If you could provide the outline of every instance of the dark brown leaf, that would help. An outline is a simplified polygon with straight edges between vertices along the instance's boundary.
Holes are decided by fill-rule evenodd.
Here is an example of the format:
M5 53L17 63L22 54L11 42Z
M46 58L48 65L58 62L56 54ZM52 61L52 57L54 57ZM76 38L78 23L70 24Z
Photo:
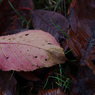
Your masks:
M22 31L22 29L26 28L27 24L30 19L29 16L29 10L26 9L29 8L27 9L31 8L30 9L32 8L33 10L34 6L32 0L27 0L29 1L25 0L24 1L22 0L15 0L17 1L13 0L8 0L10 1L7 0L3 0L0 6L0 22L1 20L0 24L0 28L1 32L0 30L0 35L3 35L14 34ZM24 18L23 20L15 11L15 10ZM25 21L23 24L24 19L28 22L27 23ZM13 5L14 9L12 7ZM8 3L10 2L11 4Z
M3 0L0 5L0 35L3 34L12 23L14 19L13 17L15 14L15 13L11 7L8 2L8 0ZM11 2L16 9L18 8L19 0L12 0L12 2Z
M70 13L69 14L68 19L70 23L71 28L69 29L68 34L70 38L67 38L66 41L69 48L71 48L73 53L77 58L80 62L81 65L88 65L93 71L95 74L95 64L92 64L94 63L90 60L95 60L95 45L94 47L95 41L95 32L94 34L95 28L95 0L76 0L76 2L70 9ZM74 1L75 3L75 0L73 0ZM80 60L81 58L81 62Z
M23 7L27 9L27 8L34 9L34 4L32 0L20 0L20 7L22 8Z
M81 67L79 70L78 76L77 77L77 81L74 82L73 87L71 90L70 95L93 95L95 92L95 77L92 71L87 67Z
M68 45L70 49L71 48L73 53L77 58L79 62L83 67L79 67L79 71L78 73L77 80L78 81L74 82L73 87L71 90L70 95L93 95L95 92L95 63L94 65L95 61L94 62L95 58L95 31L94 33L95 29L95 0L77 0L73 0L74 2L75 3L71 6L70 11L68 18L68 19L70 23L71 28L69 29L68 34L70 38L68 38L66 39L67 45ZM76 4L75 2L76 1Z
M84 58L83 56L80 62L81 65L87 65L91 70L92 68L92 70L95 75L95 32L94 30L91 38L90 38L87 44L88 44L88 45L84 54Z
M86 47L87 47L87 43L89 39L92 35L93 34L93 30L95 30L95 3L94 3L95 1L93 0L76 0L76 3L74 7L70 8L70 13L68 17L71 27L71 28L68 33L68 34L70 37L70 39L67 39L67 43L70 48L72 48L72 51L74 55L80 57L80 58L84 55Z
M63 32L67 33L69 26L67 19L62 15L56 12L49 11L43 10L34 10L36 11L31 11L31 16L33 27L36 29L43 30L50 33L51 34L55 37L58 42L60 38L64 38L64 34L58 29L54 26L50 20L51 19L55 25L57 25L62 31L63 29Z
M15 79L12 75L12 74L8 72L4 72L0 71L0 95L16 95L16 85L17 83Z
M20 71L22 72L18 72L19 75L28 80L31 80L36 81L41 80L32 72L24 72Z
M39 95L67 95L59 88L55 89L51 89L47 90L40 90L38 94Z

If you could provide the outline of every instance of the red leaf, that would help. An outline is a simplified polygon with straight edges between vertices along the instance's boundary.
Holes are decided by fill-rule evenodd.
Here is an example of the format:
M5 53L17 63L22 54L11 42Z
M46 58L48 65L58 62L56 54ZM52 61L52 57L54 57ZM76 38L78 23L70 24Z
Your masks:
M80 61L80 63L82 66L87 65L88 65L91 70L92 68L92 70L94 73L95 75L95 66L92 61L93 60L95 60L95 48L94 44L95 38L95 32L94 34L95 28L95 3L94 3L95 1L93 0L76 0L76 4L71 8L70 9L70 13L68 17L68 19L70 23L71 28L69 29L68 34L70 38L66 39L67 44L70 49L72 49L73 54L76 56L78 61Z
M87 43L89 39L92 35L94 30L95 30L95 11L93 6L94 2L94 0L89 0L91 1L87 0L77 0L75 6L72 8L70 8L70 12L69 16L68 16L71 27L71 28L68 33L68 34L70 37L70 39L67 39L67 43L70 48L72 48L72 51L74 55L79 57L83 56L87 45Z
M70 6L70 8L74 7L76 3L76 0L72 0L72 2Z
M27 71L31 71L35 70L39 68L48 67L61 63L64 63L66 59L64 55L63 49L62 49L56 41L55 38L48 33L38 30L31 30L29 31L28 31L12 35L6 36L4 36L0 37L0 69L4 70L5 71L11 70L22 71L20 70Z

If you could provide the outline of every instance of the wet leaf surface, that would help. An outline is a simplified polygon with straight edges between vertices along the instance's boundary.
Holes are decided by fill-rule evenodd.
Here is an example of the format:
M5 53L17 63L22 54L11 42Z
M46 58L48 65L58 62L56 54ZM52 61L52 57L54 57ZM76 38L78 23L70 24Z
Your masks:
M79 70L77 78L77 81L75 81L71 90L70 95L93 95L95 92L95 77L92 71L87 67L80 67Z
M61 48L60 53L64 51L63 50L59 45L58 43L54 41L54 44L50 37L43 36L43 34L39 33L36 35L42 35L38 37L43 39L41 40L37 38L33 39L35 40L33 45L37 46L45 50L43 54L43 50L41 52L41 56L40 54L40 50L34 49L33 48L33 52L37 50L37 56L34 56L35 60L32 59L28 56L31 52L27 50L28 48L30 51L30 47L26 46L16 45L10 44L10 42L14 42L14 38L17 39L15 43L21 44L24 42L24 44L29 44L29 46L31 42L26 42L31 40L27 40L28 32L20 40L17 35L17 33L22 32L24 32L20 34L24 34L26 30L31 29L38 29L43 30L53 35L56 39L61 45L64 49L65 52L71 49L72 49L70 53L66 54L67 58L70 59L62 68L65 73L64 69L65 67L67 71L69 76L74 82L71 88L70 89L70 95L94 95L95 93L95 0L72 0L72 2L68 11L68 15L67 19L61 14L56 12L43 10L34 10L34 7L36 3L35 1L34 5L32 0L10 0L11 5L10 5L8 0L1 0L0 3L0 35L6 35L6 36L0 37L0 51L0 69L7 70L14 70L21 71L19 70L30 71L44 67L48 67L50 64L51 66L55 65L50 63L47 66L42 64L47 62L47 51L49 47L48 46L51 46L51 42L53 48L57 47ZM36 77L34 72L20 72L19 75L23 77L22 79L18 79L17 78L19 85L21 81L23 85L28 79L29 81L29 86L33 91L29 94L27 91L28 87L24 88L25 87L22 87L22 91L23 95L32 95L35 91L37 95L38 89L38 84L41 85L43 84L42 81L45 77L50 76L49 71L43 74L46 74L44 75L41 73L46 71L42 70L36 74ZM13 85L17 83L11 79L11 83L10 84L9 79L10 74L7 79L7 74L0 72L0 81L1 86L0 95L6 94L9 95L16 95L15 92L14 87ZM69 92L65 93L60 89L58 88L59 89L41 90L39 91L39 95L65 95ZM49 52L51 55L53 63L64 63L64 62L61 55L60 59L60 55L58 50L57 52L54 48L53 53L50 50ZM68 34L69 38L68 38L58 29L54 26L53 23L61 29L61 30L67 34ZM37 63L35 66L27 65L27 62L31 62L29 61L32 60L34 65L35 61ZM24 18L27 20L25 21L13 10L12 5L18 13ZM46 2L47 4L51 2L54 4L55 0L51 0L50 2L42 0L41 1L40 3ZM44 47L44 40L48 40L49 41L48 45L47 47L46 43ZM13 40L9 38L14 36L9 34L15 34ZM18 53L19 50L15 47L18 47L22 51ZM5 38L3 37L7 38L7 40L1 39L1 38ZM74 62L72 60L72 59L78 60ZM28 38L31 39L34 37L32 36ZM54 22L52 23L50 20L50 18ZM41 79L40 83L37 82ZM65 2L70 2L70 0L69 0ZM24 64L18 64L22 62ZM52 72L54 68L52 66ZM22 81L24 77L25 81ZM72 63L69 64L70 60ZM11 66L8 64L12 63ZM39 7L41 6L42 9L42 7L40 4ZM46 7L48 6L43 6ZM27 24L30 23L29 25ZM29 35L31 34L30 32ZM43 58L45 59L40 59ZM4 86L7 85L9 86Z
M28 25L30 21L29 12L30 11L26 9L28 8L32 9L34 8L34 4L33 4L32 0L27 0L29 1L25 0L24 1L22 0L16 0L16 1L14 0L10 1L12 0L7 1L9 0L3 0L0 6L0 21L1 19L0 28L1 28L0 35L6 35L18 33L23 31L24 28L26 31L26 26L27 28L28 29L31 25L30 26Z
M67 95L59 88L55 89L51 89L47 90L40 90L38 94L39 95Z
M8 0L3 0L0 5L0 22L1 20L0 25L0 36L2 34L7 30L14 20L13 16L16 15L12 8L11 7L8 2ZM17 9L19 5L17 4L19 4L19 0L14 1L16 0L12 0L11 2L15 8L16 9Z
M95 3L94 3L95 1L94 0L88 1L90 0L79 0L81 1L76 0L76 4L75 4L70 8L70 12L68 16L68 19L71 27L68 32L68 34L70 38L66 39L67 44L70 49L72 49L73 54L76 56L78 61L80 61L80 64L83 65L88 65L90 68L95 74L95 66L91 60L95 60L94 54L95 48L93 44L94 44L94 40L95 38L94 34L95 28ZM72 1L75 2L75 0ZM81 62L80 60L81 58Z
M94 24L95 26L95 15L94 17L95 12L94 7L92 5L94 2L94 0L90 1L89 0L85 0L81 1L81 0L79 1L77 0L75 6L74 5L71 9L70 7L70 13L68 17L68 19L70 23L71 27L68 33L68 34L70 37L70 39L67 39L68 46L73 49L74 50L72 50L75 56L82 57L84 54L85 50L87 46L87 43L89 39L93 34L93 32L95 29Z
M17 91L16 93L16 84L17 84L16 80L12 74L8 72L6 72L0 71L0 95L16 95Z
M92 70L95 75L95 60L94 62L95 58L95 44L94 46L95 42L95 31L93 31L92 37L89 39L87 45L88 43L88 45L84 54L84 57L81 59L80 64L84 66L85 65L87 65L91 70L92 68Z
M19 75L28 80L37 81L39 81L41 79L39 78L32 72L18 72Z
M31 14L32 23L35 30L36 29L42 30L48 32L53 35L56 39L58 41L60 41L61 38L65 39L64 38L66 37L59 29L54 26L50 20L51 19L55 25L59 27L63 32L67 33L69 26L67 19L62 15L56 12L43 10L34 10L36 11L31 11L30 15Z
M34 5L33 0L20 0L20 7L22 8L23 7L27 9L27 8L34 9Z

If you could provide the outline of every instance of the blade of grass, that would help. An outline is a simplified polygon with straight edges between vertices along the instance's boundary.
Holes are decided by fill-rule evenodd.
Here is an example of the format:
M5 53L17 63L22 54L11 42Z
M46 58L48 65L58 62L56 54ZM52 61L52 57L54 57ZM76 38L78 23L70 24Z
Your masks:
M13 76L14 72L15 71L12 71L12 73L10 77L10 81Z
M12 8L19 17L23 20L25 20L23 21L27 23L29 22L18 13L20 12L17 12L17 11L9 0L8 1L9 3Z
M69 36L64 32L56 25L55 25L51 19L50 18L51 23L58 29L67 37L69 38Z
M65 83L63 79L62 81L60 78L54 76L50 76L48 77L54 78L63 82L64 83Z
M44 90L48 82L49 78L50 77L48 77L43 88Z
M56 74L61 76L62 78L66 79L66 77L60 74L56 73Z
M66 83L70 80L69 79L68 77L67 79L63 85L65 87L66 87Z
M49 78L54 78L63 82L64 84L65 82L65 81L57 77L53 76L49 76L46 81L45 86L44 84L43 90L45 88L48 82Z
M30 21L32 20L29 20L26 27L28 29L30 25Z
M66 16L66 1L64 0L64 6L65 18Z
M19 83L17 86L17 95L19 95Z
M60 72L60 79L62 80L62 75L61 77L62 73L61 64L59 64ZM62 86L62 82L63 81L58 80L61 86Z
M25 20L23 20L22 23L22 30L24 25Z
M4 0L0 0L0 4L2 1Z
M56 5L54 9L55 12L57 8L61 1L62 0L58 0Z
M70 53L69 52L73 49L71 49L69 50L64 54Z
M69 62L76 62L78 60L69 60Z

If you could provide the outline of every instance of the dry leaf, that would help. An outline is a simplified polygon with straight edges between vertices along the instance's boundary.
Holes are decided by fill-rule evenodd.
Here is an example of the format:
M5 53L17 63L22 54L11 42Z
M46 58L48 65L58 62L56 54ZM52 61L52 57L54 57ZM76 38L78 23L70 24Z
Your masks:
M66 59L64 54L63 50L56 41L54 37L48 33L38 30L29 30L31 31L27 31L20 33L16 34L7 36L1 36L0 39L0 69L4 70L5 71L11 70L22 71L20 70L27 71L32 71L38 69L38 68L49 67L57 64L64 63Z

